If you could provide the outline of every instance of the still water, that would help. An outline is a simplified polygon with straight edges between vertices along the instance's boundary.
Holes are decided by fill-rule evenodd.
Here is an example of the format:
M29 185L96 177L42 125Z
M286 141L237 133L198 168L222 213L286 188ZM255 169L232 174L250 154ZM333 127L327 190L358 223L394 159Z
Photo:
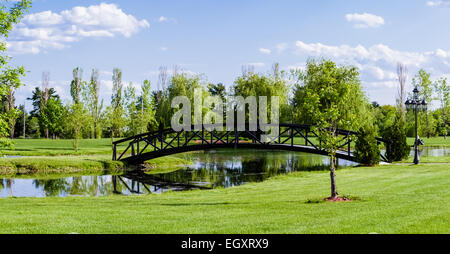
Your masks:
M245 150L221 149L217 150L190 153L183 155L188 157L193 161L193 165L167 172L157 174L138 171L125 173L121 175L85 176L75 176L53 177L49 176L40 178L28 179L23 178L7 179L0 179L0 197L44 197L91 196L102 196L118 194L129 195L154 193L158 194L169 191L176 191L194 189L203 189L238 186L246 183L265 181L271 177L296 171L303 171L324 170L328 169L329 161L328 157L296 152L257 150ZM421 148L421 156L450 156L450 148ZM340 168L356 165L355 163L339 159L338 164Z
M49 176L32 179L0 179L0 197L45 197L54 196L58 197L75 196L101 196L119 194L128 195L154 193L162 193L170 190L174 191L194 189L204 189L222 187L226 188L252 182L260 182L277 175L297 171L325 170L329 164L329 159L323 156L304 153L279 151L221 149L217 150L190 153L183 155L188 157L193 161L193 165L178 169L171 172L156 174L137 171L115 176L110 175L96 176L89 175L81 176L53 177ZM356 165L352 162L339 160L339 168Z

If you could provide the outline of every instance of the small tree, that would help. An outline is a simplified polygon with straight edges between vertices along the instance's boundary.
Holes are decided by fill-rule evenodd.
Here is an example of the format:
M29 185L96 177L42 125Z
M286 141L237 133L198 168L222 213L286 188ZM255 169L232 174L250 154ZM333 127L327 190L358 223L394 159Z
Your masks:
M313 61L308 62L306 71L300 76L304 86L297 85L296 90L302 92L296 92L294 100L297 106L295 110L307 113L309 123L316 125L321 143L322 148L328 153L331 163L330 169L331 189L331 198L336 199L338 196L335 177L336 167L336 155L339 145L341 139L337 133L338 128L357 129L361 126L361 122L373 121L369 107L370 105L361 88L358 71L355 67L349 66L338 66L333 62L329 60L323 60L319 62Z
M375 129L371 126L367 126L365 127L361 127L359 132L359 136L356 142L355 149L355 156L358 162L364 165L373 166L380 164L380 157L381 153L375 136Z
M71 94L73 102L69 107L68 111L69 113L68 122L69 128L73 133L73 144L75 151L78 151L79 145L79 141L82 137L82 131L83 125L87 120L85 109L81 101L81 95L83 88L86 84L82 80L82 69L77 68L73 70L73 80L71 83Z

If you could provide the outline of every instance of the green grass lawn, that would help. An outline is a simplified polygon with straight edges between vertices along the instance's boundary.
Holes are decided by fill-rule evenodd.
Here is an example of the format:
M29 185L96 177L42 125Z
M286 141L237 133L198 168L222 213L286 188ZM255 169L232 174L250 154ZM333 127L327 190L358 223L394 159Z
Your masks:
M72 140L62 140L40 139L18 139L14 140L14 149L2 149L0 152L5 155L30 156L47 156L70 155L87 155L110 154L112 157L112 152L111 139L100 139L96 140L92 139L84 139L79 141L79 151L74 151Z
M447 137L447 139L444 139L444 137L430 137L432 138L421 137L423 140L425 144L424 146L433 147L450 147L450 137ZM409 145L413 146L414 144L414 138L408 138L407 140Z
M278 177L262 183L254 183L228 189L222 189L130 197L118 196L91 198L72 197L68 198L12 198L0 199L0 233L188 233L362 233L450 233L450 168L448 164L414 166L398 165L381 166L374 168L349 168L338 171L337 176L338 189L341 195L353 196L357 201L342 203L327 203L319 201L329 195L329 172L302 172Z
M88 173L100 173L105 172L109 173L124 170L127 166L120 162L112 160L112 156L111 139L105 139L94 140L88 139L80 140L80 148L78 152L73 150L72 140L29 139L16 139L14 149L4 149L0 150L0 154L11 156L23 156L19 158L0 158L0 175L37 174L79 173L84 171ZM150 171L154 170L158 172L175 168L192 163L191 162L188 155L176 155L155 159L147 162L147 167ZM124 144L118 147L118 151L122 151L126 148Z

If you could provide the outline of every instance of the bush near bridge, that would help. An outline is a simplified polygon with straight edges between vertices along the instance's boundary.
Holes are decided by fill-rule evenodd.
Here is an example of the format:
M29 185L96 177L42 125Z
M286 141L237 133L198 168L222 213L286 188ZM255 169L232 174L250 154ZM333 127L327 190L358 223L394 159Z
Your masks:
M355 147L355 156L358 162L364 165L372 166L377 165L380 163L381 152L376 139L375 135L375 131L373 127L362 127L360 130L360 134L356 142Z

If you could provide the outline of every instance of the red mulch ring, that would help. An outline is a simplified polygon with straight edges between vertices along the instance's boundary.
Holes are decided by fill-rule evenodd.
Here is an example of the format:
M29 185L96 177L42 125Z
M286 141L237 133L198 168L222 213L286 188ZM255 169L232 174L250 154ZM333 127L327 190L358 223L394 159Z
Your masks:
M325 199L323 199L327 202L351 202L352 200L348 198L344 197L336 197L334 198L330 197Z

